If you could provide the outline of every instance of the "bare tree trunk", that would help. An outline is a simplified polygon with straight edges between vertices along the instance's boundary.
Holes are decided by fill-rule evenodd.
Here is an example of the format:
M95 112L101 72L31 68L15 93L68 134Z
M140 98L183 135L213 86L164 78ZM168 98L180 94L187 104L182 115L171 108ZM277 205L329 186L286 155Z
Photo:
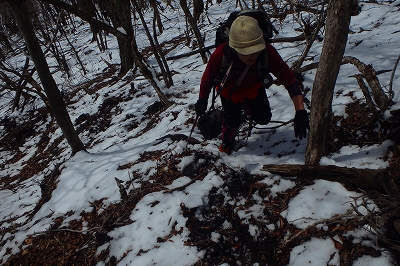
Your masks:
M129 70L133 68L134 62L133 53L131 44L131 40L134 38L133 33L133 28L131 18L130 0L107 0L109 1L104 1L102 6L110 17L114 28L118 28L122 27L125 31L128 38L121 38L117 36L118 45L119 49L119 54L121 62L121 73L125 73Z
M34 32L32 24L26 6L27 0L7 0L12 9L18 26L20 31L23 36L31 58L34 63L46 94L51 108L56 120L69 144L73 154L79 151L85 150L85 148L78 136L71 121L60 92L52 76L42 50Z
M305 165L318 165L322 156L326 155L328 149L329 139L329 129L332 116L332 103L333 93L346 45L351 15L351 2L347 0L331 0L328 5L327 12L326 33L320 61L316 74L312 92L311 109L311 121L307 147L306 151L305 160Z
M199 48L202 49L204 48L204 42L201 35L200 31L198 28L196 20L195 20L191 14L189 9L187 5L187 1L185 0L180 0L180 4L185 14L187 20L193 31L194 31ZM204 52L201 52L201 55L204 63L208 62L207 61L207 58Z
M164 55L163 54L162 49L157 39L156 30L156 21L159 14L157 9L157 5L154 1L150 1L150 5L152 6L154 11L153 24L153 37L152 37L148 28L141 9L136 0L132 0L133 5L142 22L143 26L152 48L154 53L154 56L158 64L165 83L167 87L173 86L173 82L171 73ZM160 22L162 21L158 20L160 24ZM154 41L153 39L154 36Z
M155 81L151 72L143 61L141 54L139 52L137 44L135 39L132 34L132 38L106 23L95 18L86 15L82 12L71 5L63 1L59 0L40 0L40 1L48 3L65 10L79 17L85 21L90 23L102 30L106 32L111 34L120 39L129 40L133 57L134 62L138 67L143 75L149 82L153 87L158 95L160 99L165 106L170 106L171 104L167 98L160 89Z
M135 40L136 39L132 39L132 48L134 55L135 64L139 67L140 71L142 74L149 82L152 85L159 97L164 106L167 107L171 105L171 103L168 99L163 93L155 81L153 76L149 68L143 63L141 55L139 52L137 44Z
M87 16L97 17L96 11L96 9L95 4L91 1L93 0L77 0L77 2L76 2L79 7L79 9L86 13ZM91 24L90 25L93 36L92 41L96 41L99 44L100 50L104 51L105 50L103 45L99 42L99 40L97 36L101 34L100 30L95 26Z
M21 75L19 82L18 80L18 84L16 86L16 91L13 108L12 110L14 111L15 107L18 111L19 105L20 98L22 94L23 86L21 86L24 82L24 80L22 76ZM29 65L29 58L27 57L25 61L25 64L23 68L22 73L26 73L28 69ZM1 66L3 66L2 63ZM36 69L33 70L36 71Z
M198 21L200 17L204 10L204 5L203 0L193 0L193 16L196 22L197 21Z

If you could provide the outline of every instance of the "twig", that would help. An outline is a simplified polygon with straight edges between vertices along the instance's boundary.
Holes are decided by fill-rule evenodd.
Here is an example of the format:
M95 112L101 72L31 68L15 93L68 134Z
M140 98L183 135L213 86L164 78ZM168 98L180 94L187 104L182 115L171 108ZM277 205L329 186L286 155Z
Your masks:
M265 130L270 129L276 129L283 126L287 125L293 122L294 120L295 119L291 119L287 121L272 121L272 120L268 123L275 123L279 124L279 125L268 127L264 127L254 126L255 129L261 129Z
M46 231L38 232L34 232L36 233L32 234L33 236L38 235L42 235L51 232L62 232L62 231L75 233L82 234L88 233L99 229L101 230L104 228L100 227L95 227L85 230L75 230L67 228L63 228L50 230Z
M297 233L288 239L284 241L284 242L281 246L281 248L284 247L299 237L307 231L311 229L316 227L317 225L327 223L331 223L338 222L343 219L353 218L357 218L359 216L349 211L344 214L336 216L332 218L330 218L319 220L308 226Z
M180 191L184 190L184 189L198 180L199 180L205 177L208 172L206 174L203 170L203 173L201 173L192 179L191 181L184 185L171 189L164 191L164 193L171 193L175 191Z
M393 81L396 69L399 63L400 59L400 53L397 59L393 68L389 84L389 99L392 100L394 96L393 87L392 89Z
M395 198L391 198L376 192L374 190L372 195L370 191L368 194L358 197L354 198L354 204L352 204L353 208L359 216L363 217L363 218L369 226L365 230L376 236L377 240L381 241L385 244L390 248L400 253L400 246L398 241L394 239L390 239L380 231L382 227L387 227L388 223L393 222L392 218L398 217L398 213L399 207L398 203ZM379 210L375 211L370 209L369 203L366 199L367 195L374 196L372 197L377 198L372 201L377 204L378 204ZM357 209L361 206L367 210L368 214L366 215L361 214ZM359 199L362 198L362 204L357 204L357 199Z
M310 37L311 38L307 38L304 27L303 29L303 33L305 37L306 36L307 45L300 58L293 63L292 68L295 72L297 72L299 68L300 68L309 52L313 44L317 38L320 30L324 25L324 23L326 19L326 14L324 11L324 7L323 5L321 15L317 18L317 21L316 26L313 33ZM298 21L299 25L303 25L299 22ZM293 19L296 19L295 15Z
M62 251L63 256L62 254L63 258L62 259L62 265L65 259L65 254L64 256L65 252L65 251L63 243L55 236L54 235L54 239L57 241L58 241L61 246L63 253Z
M128 196L126 190L122 184L123 181L118 179L115 176L115 180L119 189L121 195L121 199L124 203L125 202L128 200Z

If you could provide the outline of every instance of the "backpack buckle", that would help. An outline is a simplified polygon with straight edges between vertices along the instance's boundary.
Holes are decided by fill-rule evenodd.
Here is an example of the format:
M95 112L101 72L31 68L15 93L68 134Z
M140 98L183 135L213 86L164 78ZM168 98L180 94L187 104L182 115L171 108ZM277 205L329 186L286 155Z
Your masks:
M269 74L262 80L263 86L266 88L264 89L268 89L273 83L273 79L271 75Z

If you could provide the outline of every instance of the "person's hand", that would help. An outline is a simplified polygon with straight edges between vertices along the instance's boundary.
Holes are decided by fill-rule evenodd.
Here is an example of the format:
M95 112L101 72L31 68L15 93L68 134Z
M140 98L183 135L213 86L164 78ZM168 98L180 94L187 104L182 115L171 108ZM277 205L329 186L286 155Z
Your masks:
M209 102L205 99L199 98L197 102L195 104L195 109L197 116L199 116L203 115L206 111L207 107L207 102Z
M310 129L308 115L306 110L298 110L295 115L294 122L294 127L295 135L296 139L297 137L301 140L304 136L305 139L307 135L307 129Z

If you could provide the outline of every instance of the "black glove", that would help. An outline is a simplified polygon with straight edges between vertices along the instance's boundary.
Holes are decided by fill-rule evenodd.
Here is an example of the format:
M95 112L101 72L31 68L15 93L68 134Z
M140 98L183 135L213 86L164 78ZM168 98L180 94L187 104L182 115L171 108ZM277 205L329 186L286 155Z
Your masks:
M297 110L295 116L294 121L294 125L295 137L297 137L301 140L304 136L305 139L307 134L307 129L310 129L309 120L308 115L306 110Z
M199 116L203 115L206 111L208 102L207 99L205 99L199 98L197 102L195 104L195 109L197 116Z

